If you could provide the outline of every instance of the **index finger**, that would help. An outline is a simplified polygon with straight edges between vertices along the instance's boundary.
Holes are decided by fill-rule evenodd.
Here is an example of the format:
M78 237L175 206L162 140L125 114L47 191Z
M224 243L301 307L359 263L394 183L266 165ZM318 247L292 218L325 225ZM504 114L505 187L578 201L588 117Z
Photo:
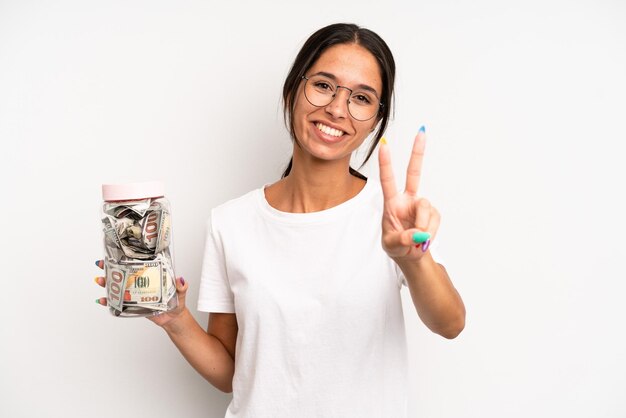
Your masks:
M425 132L423 126L419 131L415 138L411 155L407 171L405 190L408 194L415 196L419 188L419 183L421 178L422 164L425 146Z
M386 201L394 197L397 193L394 175L391 160L390 153L385 139L381 138L379 145L379 174L384 200Z

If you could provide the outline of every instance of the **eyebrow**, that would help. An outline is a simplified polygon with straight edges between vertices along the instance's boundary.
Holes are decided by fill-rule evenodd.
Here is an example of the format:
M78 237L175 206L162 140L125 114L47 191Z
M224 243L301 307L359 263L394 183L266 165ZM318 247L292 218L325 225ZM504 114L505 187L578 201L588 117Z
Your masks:
M358 84L354 90L365 90L370 91L376 95L378 97L380 96L379 95L377 91L372 87L366 84ZM322 71L321 71L314 74L312 75L319 75L324 76L333 80L337 83L337 79L334 74ZM348 86L344 86L342 87L346 87Z

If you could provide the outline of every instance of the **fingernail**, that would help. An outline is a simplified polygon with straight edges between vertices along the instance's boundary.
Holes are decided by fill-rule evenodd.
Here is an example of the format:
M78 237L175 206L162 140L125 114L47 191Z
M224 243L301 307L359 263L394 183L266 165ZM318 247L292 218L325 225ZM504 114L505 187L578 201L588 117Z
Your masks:
M95 303L100 304L100 298L99 298L95 300Z
M100 264L100 260L96 260L95 263L95 265L99 267L100 266L99 262Z
M387 140L383 137L381 137L380 142L382 144L387 144Z
M430 239L426 241L422 244L422 251L425 252L427 251L431 241L430 240Z
M425 127L426 126L422 125L419 130L420 131L418 132L425 133Z
M101 277L97 276L96 276L94 280L95 283L99 284L99 278Z
M181 277L180 280L181 285L183 286L185 285L185 281L183 277Z
M425 232L418 231L413 234L412 238L414 242L414 243L418 244L422 243L426 241L430 238L430 234L427 232Z

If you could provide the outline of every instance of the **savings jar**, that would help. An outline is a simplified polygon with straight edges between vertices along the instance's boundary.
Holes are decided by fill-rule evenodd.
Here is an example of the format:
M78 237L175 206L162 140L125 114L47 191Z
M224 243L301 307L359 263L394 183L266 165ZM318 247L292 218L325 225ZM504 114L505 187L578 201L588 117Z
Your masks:
M115 316L128 317L136 317L147 316L169 311L177 307L177 302L173 256L171 215L170 202L165 198L164 185L160 182L142 182L144 183L114 184L102 185L103 202L101 216L105 252L104 265L106 280L106 297L110 312Z

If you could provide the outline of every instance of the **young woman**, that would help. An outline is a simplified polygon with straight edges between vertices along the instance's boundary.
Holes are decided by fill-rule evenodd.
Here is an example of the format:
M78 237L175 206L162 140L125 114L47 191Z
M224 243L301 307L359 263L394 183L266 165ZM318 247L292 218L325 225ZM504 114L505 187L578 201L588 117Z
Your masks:
M405 192L397 192L387 145L381 139L388 122L395 75L394 58L384 41L375 33L351 24L334 24L316 31L304 44L285 81L283 92L285 116L293 142L293 156L282 178L211 210L197 309L210 313L206 332L195 320L184 303L188 284L181 278L176 282L180 305L176 310L150 319L162 326L191 365L215 387L234 394L225 417L359 417L406 417L407 402L407 354L400 292L403 285L408 287L419 317L433 331L447 338L455 338L464 327L465 309L443 266L434 261L428 246L435 237L440 219L439 212L425 199L418 196L425 136L423 127L417 135L406 176ZM349 166L352 153L369 137L373 138L366 160L379 144L380 184L374 184Z

